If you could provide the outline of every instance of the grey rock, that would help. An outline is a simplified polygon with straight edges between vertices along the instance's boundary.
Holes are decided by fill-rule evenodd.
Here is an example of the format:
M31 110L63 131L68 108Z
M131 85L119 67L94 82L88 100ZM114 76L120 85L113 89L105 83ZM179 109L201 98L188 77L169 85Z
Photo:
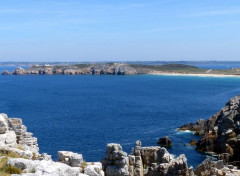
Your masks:
M103 163L103 168L105 172L106 176L129 176L129 160L127 154L128 153L123 152L120 144L110 143L111 144L107 144L106 154L106 158L101 161L102 165Z
M0 134L4 134L8 129L8 125L7 118L8 118L6 114L0 114Z
M58 151L58 161L69 165L73 167L78 167L83 163L83 159L82 154L80 154L74 153L70 151Z
M26 72L23 68L19 67L11 73L13 74L11 75L22 75L26 74Z

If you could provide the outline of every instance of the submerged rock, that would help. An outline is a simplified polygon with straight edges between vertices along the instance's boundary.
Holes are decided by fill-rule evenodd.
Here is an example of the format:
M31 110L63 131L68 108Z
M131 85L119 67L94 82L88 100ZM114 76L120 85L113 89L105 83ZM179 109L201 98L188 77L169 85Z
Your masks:
M194 139L190 141L190 146L195 146L197 144L197 140Z

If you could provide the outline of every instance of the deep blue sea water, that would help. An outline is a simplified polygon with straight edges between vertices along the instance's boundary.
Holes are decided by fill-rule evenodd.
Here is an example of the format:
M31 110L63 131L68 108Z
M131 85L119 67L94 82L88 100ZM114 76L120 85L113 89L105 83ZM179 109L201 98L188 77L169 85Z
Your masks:
M55 160L57 157L57 151L62 150L69 150L83 154L85 160L90 161L97 161L104 157L105 153L106 144L112 142L120 143L125 151L130 152L136 140L141 140L144 146L156 145L158 138L167 135L173 140L173 146L169 151L176 155L183 153L187 156L189 165L195 166L205 159L205 156L195 151L193 147L183 145L196 137L189 133L180 133L176 131L178 127L186 123L193 122L201 118L207 118L219 111L231 97L235 96L240 93L240 78L219 78L176 76L151 76L146 75L144 76L0 76L0 112L6 113L11 117L19 117L23 119L24 124L28 127L28 131L33 132L38 139L40 152L46 152L52 155Z

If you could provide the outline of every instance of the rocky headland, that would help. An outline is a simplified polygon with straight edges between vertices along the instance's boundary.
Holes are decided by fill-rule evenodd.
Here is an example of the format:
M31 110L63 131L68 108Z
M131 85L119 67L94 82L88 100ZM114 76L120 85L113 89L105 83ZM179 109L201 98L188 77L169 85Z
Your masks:
M234 166L225 164L223 160L215 161L208 159L206 160L194 170L192 167L188 167L187 160L184 154L177 157L175 157L168 152L166 148L157 146L142 147L141 141L137 141L135 146L130 154L123 151L120 144L112 143L107 144L106 149L105 157L99 161L95 162L86 162L82 154L74 153L70 151L58 151L58 161L53 161L47 153L40 154L37 141L37 138L33 137L31 132L27 132L27 127L23 125L21 118L10 118L5 114L0 114L0 175L3 176L81 176L208 176L212 175L225 176L240 175L240 171Z
M222 70L217 70L201 69L197 67L189 65L179 64L152 65L131 64L113 63L107 63L105 64L85 64L63 65L34 65L26 69L19 67L11 72L4 70L1 75L135 75L144 74L167 75L183 75L214 76L240 76L240 69Z
M196 150L200 151L214 154L218 155L218 159L223 160L225 164L229 164L240 167L240 95L232 98L227 102L225 107L218 112L207 120L201 119L194 123L186 124L179 128L179 130L187 130L194 131L196 135L202 136L196 145L197 145Z

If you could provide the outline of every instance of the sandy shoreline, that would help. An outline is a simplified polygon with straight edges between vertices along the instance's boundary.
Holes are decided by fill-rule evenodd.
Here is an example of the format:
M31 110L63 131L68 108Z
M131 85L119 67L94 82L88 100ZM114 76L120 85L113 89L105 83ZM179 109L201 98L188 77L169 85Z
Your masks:
M147 74L151 75L156 75L171 76L187 76L202 77L223 77L221 78L228 77L235 77L240 78L240 75L231 75L215 74L206 74L208 73L204 74L195 74L191 73L187 74L181 73L171 73L157 72L154 72L150 73Z

